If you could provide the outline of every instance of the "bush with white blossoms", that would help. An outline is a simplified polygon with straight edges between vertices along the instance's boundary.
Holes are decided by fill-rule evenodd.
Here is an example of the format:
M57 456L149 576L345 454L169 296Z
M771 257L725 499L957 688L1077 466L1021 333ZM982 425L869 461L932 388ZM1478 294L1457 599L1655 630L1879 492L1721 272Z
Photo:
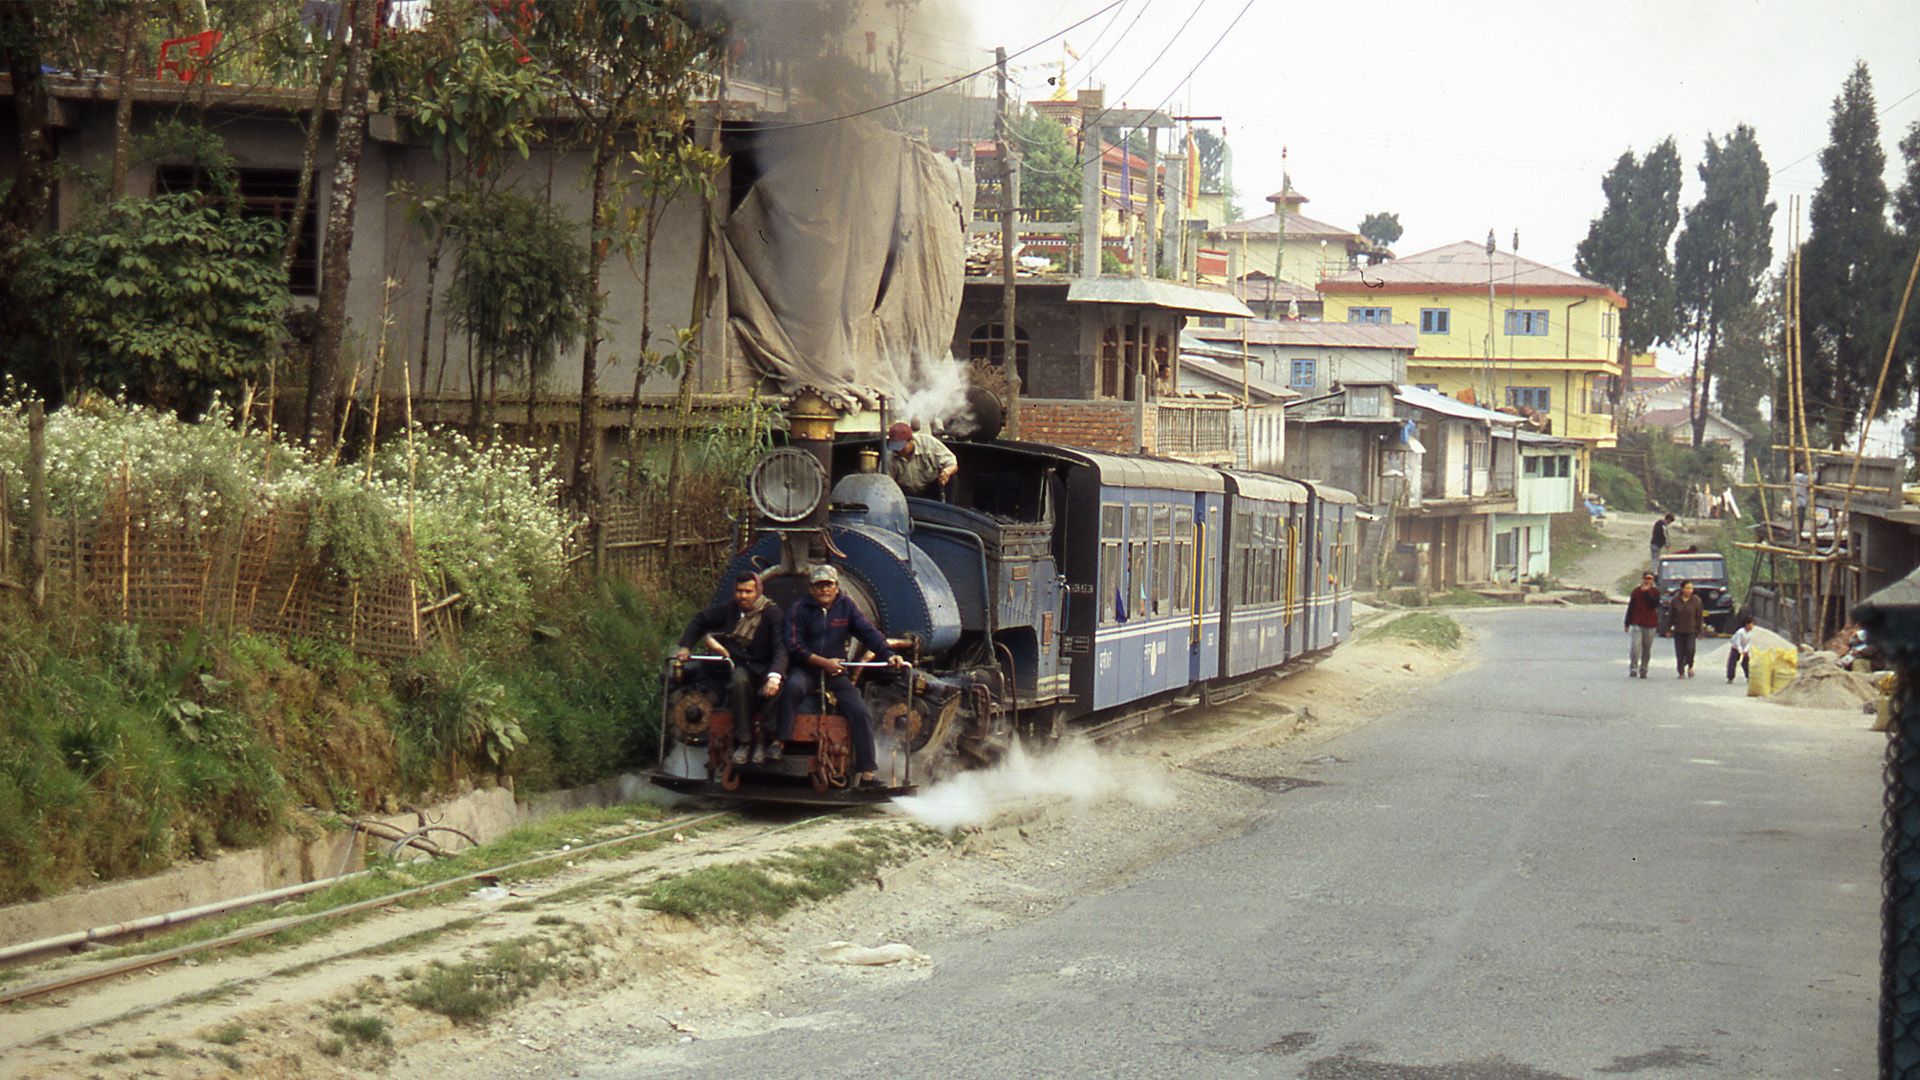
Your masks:
M416 431L410 447L404 436L389 436L371 463L316 463L302 450L236 426L233 409L218 401L200 423L111 399L93 398L47 414L46 433L48 508L56 519L90 520L125 489L145 502L154 525L198 530L232 525L246 515L302 506L311 512L306 544L319 557L348 576L369 577L411 572L425 597L460 592L464 611L481 619L520 622L531 616L533 597L560 578L576 520L561 508L561 479L553 467L527 448L476 444L460 435ZM25 405L0 400L0 475L5 476L8 512L18 527L27 513L28 434ZM407 559L405 539L411 528L415 557Z

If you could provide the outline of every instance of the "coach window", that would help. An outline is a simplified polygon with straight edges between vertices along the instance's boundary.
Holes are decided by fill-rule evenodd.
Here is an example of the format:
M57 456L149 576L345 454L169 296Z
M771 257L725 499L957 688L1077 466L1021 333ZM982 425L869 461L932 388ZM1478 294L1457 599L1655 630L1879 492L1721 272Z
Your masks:
M1259 604L1265 603L1271 600L1272 530L1272 515L1264 510L1255 510L1255 581L1253 585L1254 603Z
M1247 588L1249 579L1248 566L1251 549L1250 538L1251 516L1243 506L1236 503L1232 523L1232 565L1229 592L1235 599L1236 605L1245 605L1250 601Z
M1121 549L1124 519L1122 507L1116 504L1103 504L1101 511L1100 565L1099 570L1100 610L1100 622L1104 625L1115 623L1116 607L1122 585L1122 553Z
M1153 508L1153 527L1151 611L1154 616L1166 615L1170 607L1170 586L1172 579L1170 560L1172 551L1171 536L1171 506L1161 503Z
M1135 505L1129 508L1129 525L1127 540L1129 576L1127 598L1129 614L1135 619L1145 618L1148 613L1149 508L1144 505Z
M1194 552L1193 547L1194 531L1191 508L1178 507L1173 510L1173 583L1172 606L1175 612L1187 613L1193 611L1192 580Z

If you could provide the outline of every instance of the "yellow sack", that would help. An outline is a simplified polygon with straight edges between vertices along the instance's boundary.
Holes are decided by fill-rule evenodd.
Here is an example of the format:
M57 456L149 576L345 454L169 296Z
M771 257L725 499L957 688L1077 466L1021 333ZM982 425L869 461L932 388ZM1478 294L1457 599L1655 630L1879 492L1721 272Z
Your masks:
M1754 650L1749 657L1750 674L1747 690L1748 696L1760 697L1769 696L1792 682L1797 675L1797 650L1777 647L1772 649Z

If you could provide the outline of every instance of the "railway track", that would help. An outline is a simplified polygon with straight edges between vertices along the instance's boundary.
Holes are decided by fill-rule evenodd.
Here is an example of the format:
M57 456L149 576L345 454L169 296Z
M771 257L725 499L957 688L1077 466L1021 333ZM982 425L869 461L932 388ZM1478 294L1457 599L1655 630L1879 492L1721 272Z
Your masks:
M102 967L14 987L0 988L0 1006L82 988L150 968L193 958L302 927L341 918L472 883L496 879L546 863L574 858L717 821L730 815L726 810L675 817L622 835L481 869L435 882L303 915L269 920L219 937L110 963ZM136 930L119 936L132 936Z

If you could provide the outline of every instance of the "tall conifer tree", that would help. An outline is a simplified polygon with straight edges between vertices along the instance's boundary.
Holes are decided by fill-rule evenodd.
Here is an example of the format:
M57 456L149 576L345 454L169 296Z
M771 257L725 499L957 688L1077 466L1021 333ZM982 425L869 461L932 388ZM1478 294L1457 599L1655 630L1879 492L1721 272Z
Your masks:
M1752 128L1742 123L1721 143L1709 135L1698 170L1705 187L1701 199L1687 211L1684 227L1675 245L1676 286L1679 305L1677 319L1695 339L1693 446L1702 447L1718 353L1729 326L1744 317L1754 301L1771 256L1772 217L1777 206L1768 199L1769 171Z
M1880 145L1875 104L1868 67L1861 62L1848 77L1833 105L1829 144L1819 154L1824 178L1810 201L1808 238L1801 253L1801 330L1809 418L1830 446L1838 447L1865 422L1891 320L1885 305L1885 276L1893 239L1886 220L1885 154ZM1898 372L1888 389L1897 393L1907 380ZM1880 402L1883 413L1895 398L1891 392Z
M1657 342L1672 342L1677 331L1674 265L1668 248L1680 218L1681 161L1671 136L1637 159L1631 150L1624 152L1601 183L1607 201L1600 216L1591 222L1589 232L1576 248L1576 272L1618 290L1629 302L1621 320L1620 357L1623 373L1629 371L1631 355L1650 349Z

